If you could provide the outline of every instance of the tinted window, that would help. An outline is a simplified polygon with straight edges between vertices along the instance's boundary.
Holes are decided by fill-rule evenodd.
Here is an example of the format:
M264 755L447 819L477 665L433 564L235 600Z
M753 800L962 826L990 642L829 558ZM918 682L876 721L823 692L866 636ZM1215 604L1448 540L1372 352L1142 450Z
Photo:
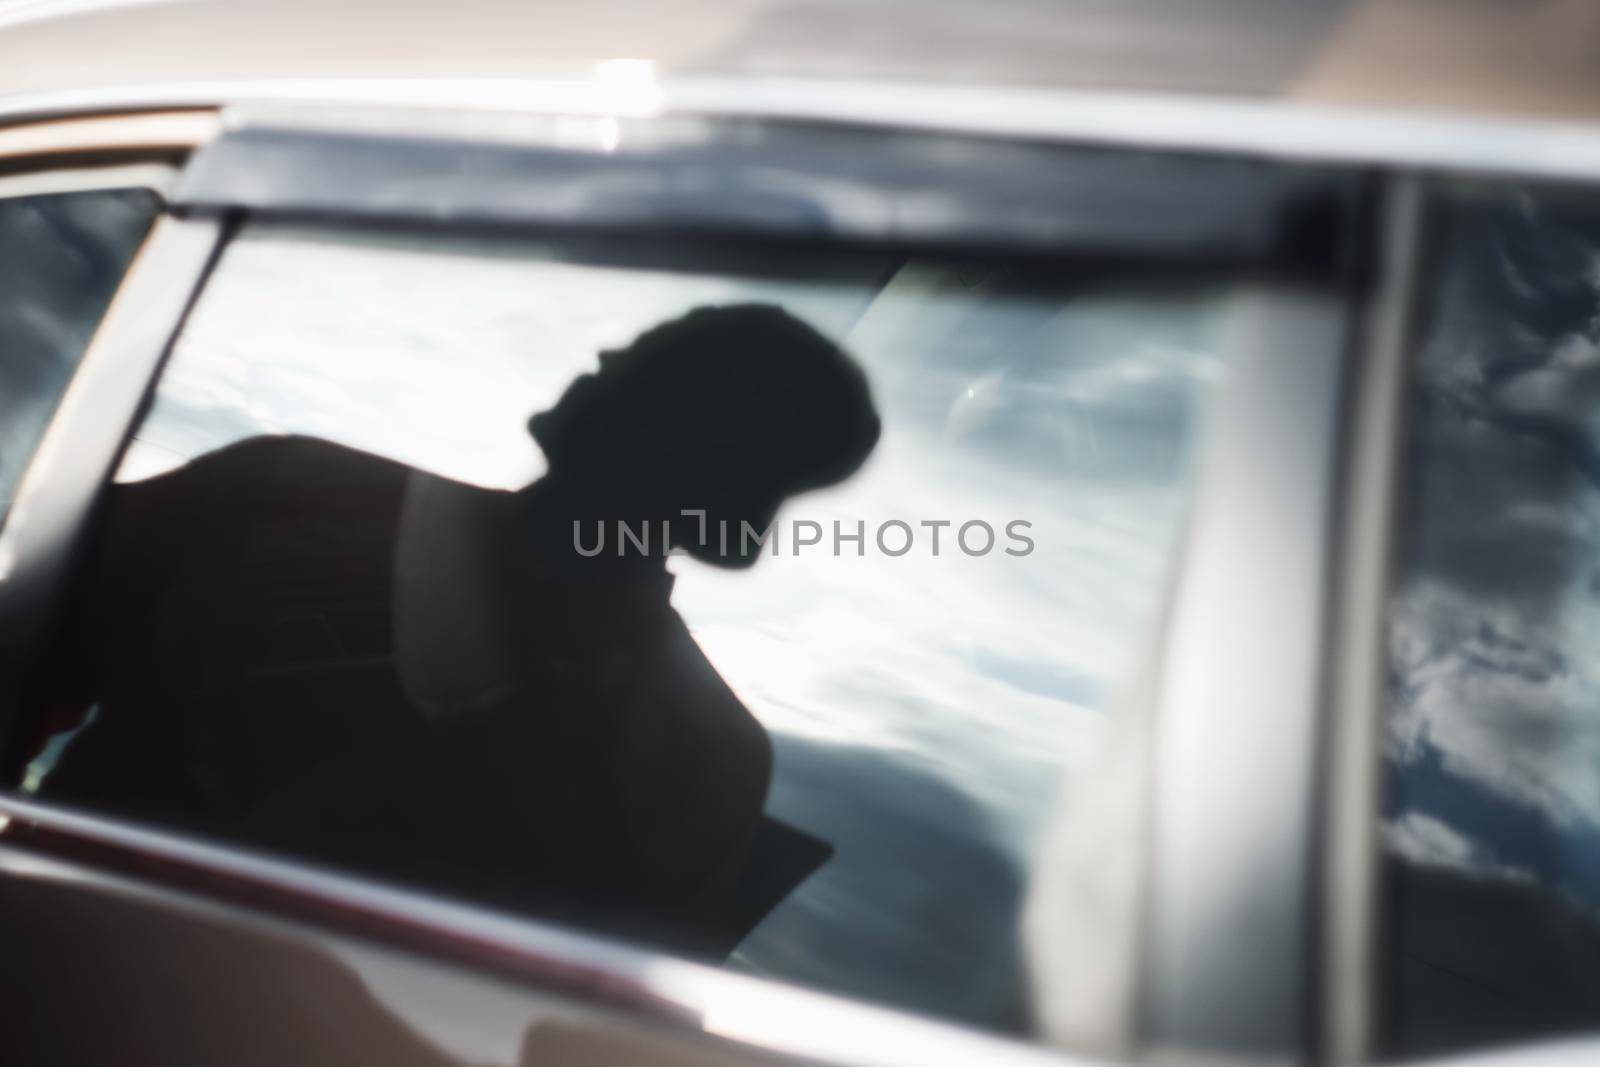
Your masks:
M1383 815L1388 912L1386 1042L1392 1052L1418 1052L1600 1025L1600 581L1600 205L1549 192L1479 191L1454 197L1435 211L1426 311L1415 360L1410 463L1392 627L1387 792Z
M0 523L17 487L20 478L127 266L159 207L155 194L140 188L0 198Z
M1092 753L1114 695L1154 619L1187 497L1198 413L1225 367L1219 342L1231 305L1226 290L1119 283L1003 264L763 251L688 254L599 244L489 244L352 236L256 225L233 242L182 335L114 489L91 593L78 610L52 722L24 785L41 794L190 828L728 963L734 967L1001 1028L1017 1025L1017 908L1056 787Z

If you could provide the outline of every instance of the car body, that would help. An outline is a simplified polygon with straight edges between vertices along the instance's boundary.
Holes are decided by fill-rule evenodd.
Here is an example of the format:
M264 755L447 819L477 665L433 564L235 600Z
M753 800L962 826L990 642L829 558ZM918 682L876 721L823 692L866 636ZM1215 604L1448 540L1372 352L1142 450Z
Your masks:
M899 9L718 1L670 8L608 3L577 14L541 6L186 3L0 6L0 157L12 198L135 188L153 193L148 234L121 252L90 339L27 449L0 533L0 749L13 790L0 799L0 910L17 1062L907 1063L1355 1062L1453 1045L1392 1036L1383 934L1384 719L1393 681L1390 608L1407 481L1410 379L1439 213L1460 187L1568 192L1600 179L1589 6L1551 3L1515 27L1529 47L1501 56L1508 15L1481 5L1444 17L1417 3L1304 6L1253 4ZM106 498L177 380L227 305L262 328L305 311L303 396L354 389L318 362L357 298L391 316L398 290L428 309L419 278L445 277L456 260L511 261L565 241L583 263L684 273L695 255L768 282L773 262L847 288L886 255L917 310L954 300L948 277L915 289L924 262L1001 263L995 308L1026 318L1041 299L1112 285L1123 301L1154 292L1207 329L1214 308L1228 368L1198 431L1149 463L1176 489L1139 629L1129 631L1115 692L1072 698L1112 719L1078 764L1058 820L1052 798L1022 903L998 912L1017 932L1028 1019L995 1025L946 1000L752 964L744 974L491 905L25 789L62 651ZM422 275L398 267L332 310L307 308L305 290L275 309L251 305L262 278L289 286L297 267L231 268L233 249L333 249L358 233L338 284L379 263L359 250L443 250ZM864 757L851 782L933 808L943 795ZM948 974L979 968L966 947L1003 940L996 927L950 919ZM1577 1009L1552 1023L1512 1021L1467 1045L1572 1033ZM980 872L986 853L953 850L927 862ZM969 400L1022 369L970 373ZM1563 1046L1504 1053L1517 1061L1587 1054Z

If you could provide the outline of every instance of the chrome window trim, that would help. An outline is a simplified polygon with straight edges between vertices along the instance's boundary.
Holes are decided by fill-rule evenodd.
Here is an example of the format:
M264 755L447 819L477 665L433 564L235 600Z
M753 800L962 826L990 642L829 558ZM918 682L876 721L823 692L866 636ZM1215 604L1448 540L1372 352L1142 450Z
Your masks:
M156 110L118 115L72 116L43 121L0 126L0 161L47 160L53 157L94 155L100 157L181 155L215 136L221 129L221 117L214 109Z
M54 169L42 172L0 175L0 200L30 196L115 189L140 188L149 189L165 199L175 185L178 172L176 166L163 162L149 161Z
M1344 431L1332 630L1323 740L1323 771L1318 777L1323 832L1318 860L1320 931L1318 1046L1324 1063L1337 1067L1370 1059L1378 991L1376 960L1378 825L1381 755L1381 720L1387 664L1387 620L1404 446L1405 406L1421 252L1424 182L1412 173L1389 177L1379 217L1381 240L1377 278L1353 362L1349 410Z
M1545 1041L1528 1041L1503 1048L1486 1049L1477 1053L1458 1053L1410 1062L1418 1067L1590 1067L1600 1061L1600 1037L1579 1037Z
M219 884L268 891L266 911L371 938L443 959L495 970L543 991L576 996L596 1004L633 1011L660 1025L736 1043L754 1052L826 1062L843 1067L963 1067L979 1063L1005 1067L1104 1067L1103 1062L650 952L529 920L320 870L313 867L95 815L0 795L0 858L9 847L64 860L76 867L75 852L97 857L84 869L91 882L109 878L92 872L122 866L141 883L165 884L181 892L199 887L205 899L229 901ZM426 935L422 941L402 937L406 931ZM20 876L1 865L0 877Z
M96 504L115 467L161 363L222 242L224 226L217 218L181 219L161 215L134 257L27 469L0 534L0 767L12 768L16 761L21 713L35 691L37 664L56 623L56 608Z
M1395 1061L1416 1067L1590 1067L1600 1061L1600 1037L1591 1036L1560 1039L1528 1041L1494 1049L1457 1053L1418 1060Z
M152 82L0 95L0 124L75 115L144 109L268 105L351 106L422 109L443 117L451 112L629 117L688 115L734 116L953 132L1028 139L1246 155L1311 162L1564 180L1600 180L1600 124L1307 103L1293 100L1095 90L1043 89L986 85L962 86L845 80L678 76L652 77L650 67L620 69L601 62L590 79L290 78Z

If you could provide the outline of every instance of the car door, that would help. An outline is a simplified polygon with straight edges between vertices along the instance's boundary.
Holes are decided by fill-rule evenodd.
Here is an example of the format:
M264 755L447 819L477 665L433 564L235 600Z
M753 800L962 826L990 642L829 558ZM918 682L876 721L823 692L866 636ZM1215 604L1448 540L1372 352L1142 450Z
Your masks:
M1299 1057L1316 1035L1317 867L1323 658L1345 638L1338 524L1372 506L1366 483L1341 479L1353 418L1343 401L1392 355L1382 298L1393 284L1367 209L1404 200L1362 174L1225 157L1128 152L899 131L715 120L412 129L242 114L188 160L38 444L1 537L7 769L1 914L28 965L6 969L16 1045L30 1062L736 1062L788 1055L841 1063L1040 1062L1159 1049ZM573 676L573 646L546 692L611 694L594 708L641 708L599 746L593 810L529 790L587 752L528 743L528 711L490 729L461 695L499 691L505 665L475 658L500 640L519 555L492 556L484 519L570 461L539 414L572 409L616 366L728 311L796 322L859 366L882 428L824 483L778 512L746 576L673 556L667 587L679 657L626 692ZM580 882L527 851L657 872L664 841L688 851L749 768L694 732L710 702L751 715L772 751L739 865L705 864L686 903L645 906L626 877ZM669 376L633 400L637 422L609 424L637 463L680 446L681 382ZM619 558L647 548L653 528L606 512L593 529ZM772 424L717 443L755 462L795 451ZM597 611L588 641L611 645L623 612ZM599 601L584 591L559 618L576 619Z

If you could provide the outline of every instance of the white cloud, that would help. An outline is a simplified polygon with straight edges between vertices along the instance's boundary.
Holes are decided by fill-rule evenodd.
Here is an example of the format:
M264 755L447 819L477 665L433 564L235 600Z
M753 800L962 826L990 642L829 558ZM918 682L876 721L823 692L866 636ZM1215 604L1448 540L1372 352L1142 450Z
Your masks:
M1389 718L1388 743L1391 758L1409 764L1433 748L1449 770L1566 826L1578 822L1600 827L1600 718L1593 714L1592 697L1600 688L1600 672L1583 657L1569 657L1565 651L1591 634L1600 638L1600 615L1583 603L1536 605L1511 601L1496 603L1438 582L1419 580L1408 584L1393 606L1390 643L1393 668L1400 683Z
M1600 310L1593 265L1600 260L1568 226L1541 223L1532 209L1507 230L1462 228L1449 269L1438 280L1433 330L1417 362L1418 381L1429 402L1416 412L1418 474L1401 582L1392 603L1389 639L1393 680L1388 739L1389 756L1403 765L1436 754L1445 769L1563 828L1600 829L1600 717L1593 708L1600 689L1600 583L1600 491L1593 478L1594 441L1600 440L1600 319L1582 312L1586 302ZM1573 275L1572 264L1581 263L1591 276Z
M1508 881L1532 882L1537 880L1531 871L1498 863L1487 846L1462 833L1438 818L1416 811L1405 811L1399 817L1384 822L1380 829L1381 840L1387 851L1419 866L1441 867Z
M1473 866L1471 861L1482 852L1478 845L1437 818L1413 811L1407 811L1398 818L1385 823L1382 828L1383 842L1390 851L1418 864L1461 868Z

